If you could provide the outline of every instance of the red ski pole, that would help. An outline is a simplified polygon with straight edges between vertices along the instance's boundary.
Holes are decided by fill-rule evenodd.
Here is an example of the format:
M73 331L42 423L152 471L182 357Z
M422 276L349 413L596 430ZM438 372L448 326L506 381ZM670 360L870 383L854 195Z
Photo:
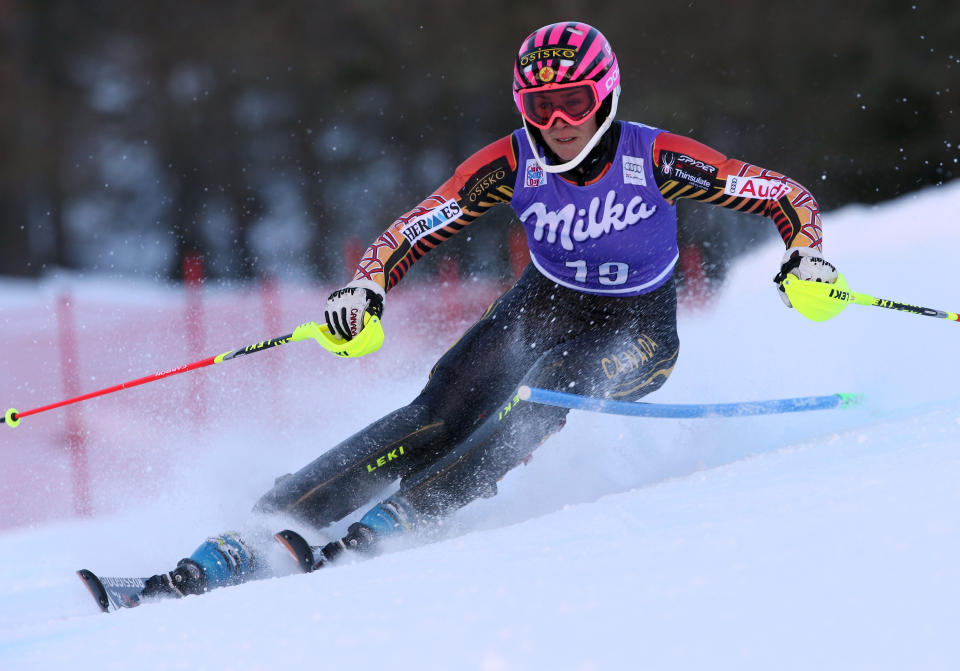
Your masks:
M21 412L13 408L8 409L3 417L0 417L0 423L5 423L12 427L16 427L22 418L96 397L105 395L158 380L175 375L226 361L248 354L257 352L290 342L295 339L293 333L284 336L265 341L188 364L172 369L158 372L153 374L55 403Z
M377 350L383 342L384 334L379 318L369 313L365 313L365 329L351 341L343 341L331 335L326 324L318 325L312 321L300 325L290 334L257 343L175 368L163 371L63 401L21 412L13 408L8 409L0 422L16 428L22 418L96 397L101 396L175 375L237 358L241 356L261 351L291 342L313 339L330 352L340 357L354 357L363 356Z

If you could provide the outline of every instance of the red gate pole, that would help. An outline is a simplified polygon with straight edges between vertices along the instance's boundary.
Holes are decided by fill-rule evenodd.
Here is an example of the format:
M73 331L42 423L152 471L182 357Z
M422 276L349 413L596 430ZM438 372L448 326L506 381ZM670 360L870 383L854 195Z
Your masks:
M508 244L510 264L510 271L513 278L511 284L519 279L524 269L530 261L530 255L525 232L521 226L515 225L509 229L508 236Z
M71 407L66 414L66 441L70 464L73 489L73 505L75 514L81 517L89 517L91 512L88 455L82 419L79 408ZM57 316L61 371L62 379L65 392L69 397L79 394L79 364L77 356L76 335L73 302L68 293L63 293L58 297Z
M453 330L457 330L463 317L462 307L464 298L461 289L461 275L460 266L456 258L449 257L443 257L438 264L438 277L440 285L441 300L446 309L444 327Z
M205 333L202 294L202 285L204 278L204 267L202 254L194 250L185 255L182 261L182 270L186 294L185 329L187 337L190 358L198 358L202 355ZM194 418L201 423L206 417L206 407L204 395L204 380L199 376L193 376L190 385L191 405L194 411Z
M709 294L704 266L704 257L700 248L692 243L680 248L679 266L683 277L683 284L678 297L680 303L691 309L698 310L706 306L709 298Z
M343 242L343 258L346 265L346 277L352 279L356 270L357 264L365 250L365 248L359 238L350 236Z
M266 332L275 332L279 331L282 317L280 304L281 300L278 282L273 274L267 274L262 278L260 286L260 300ZM286 355L272 358L269 370L270 379L269 389L279 389L282 361ZM285 424L286 417L284 415L286 404L281 403L274 410L280 424Z

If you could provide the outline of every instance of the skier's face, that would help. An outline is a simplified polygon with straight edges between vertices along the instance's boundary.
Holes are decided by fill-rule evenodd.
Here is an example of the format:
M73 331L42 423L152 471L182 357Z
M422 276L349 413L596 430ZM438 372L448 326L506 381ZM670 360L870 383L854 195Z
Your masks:
M570 161L577 156L598 129L596 114L593 114L582 123L575 126L570 124L561 118L556 118L549 128L541 130L544 140L549 148L563 161Z

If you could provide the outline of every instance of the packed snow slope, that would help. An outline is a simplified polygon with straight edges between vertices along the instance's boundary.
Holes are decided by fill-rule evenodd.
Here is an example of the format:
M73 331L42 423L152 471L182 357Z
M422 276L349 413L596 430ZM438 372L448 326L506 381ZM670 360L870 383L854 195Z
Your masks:
M204 448L162 496L142 500L118 486L118 513L3 532L0 546L0 668L13 670L204 669L960 669L960 392L956 387L960 329L956 323L854 305L826 324L811 323L779 303L770 281L783 251L771 243L739 261L706 310L681 314L681 359L668 385L647 399L652 402L715 402L854 392L867 394L863 408L754 418L684 420L638 419L572 412L567 427L501 483L501 495L467 506L430 542L314 574L286 576L108 615L100 614L73 571L83 566L107 575L144 575L171 567L210 534L244 525L248 508L275 475L292 469L417 392L426 371L397 369L387 380L325 379L286 397L288 418L308 415L315 404L337 404L340 418L321 427L304 421L282 430L265 416L231 418L232 426L192 438ZM960 184L930 190L878 207L849 207L825 217L826 251L856 291L952 311L960 310L955 274Z

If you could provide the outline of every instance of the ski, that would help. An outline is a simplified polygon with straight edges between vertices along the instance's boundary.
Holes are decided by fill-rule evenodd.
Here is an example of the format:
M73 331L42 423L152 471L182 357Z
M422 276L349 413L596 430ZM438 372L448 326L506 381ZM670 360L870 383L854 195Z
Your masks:
M314 549L319 550L321 548L312 546L299 534L291 530L283 530L274 535L275 539L283 545L294 558L303 573L309 573L318 568L318 563L315 559Z
M100 610L105 613L112 613L123 608L135 608L144 602L156 599L178 598L183 594L171 583L170 574L145 578L109 577L100 576L87 569L80 569L77 573ZM309 573L319 567L319 562L314 560L314 550L320 557L319 548L314 548L296 531L284 530L274 536L284 546L297 562L297 566L305 573ZM148 582L155 582L148 590ZM144 597L144 591L148 592L149 596Z
M136 577L101 577L86 569L81 569L76 572L96 602L102 612L108 613L123 609L135 608L144 602L160 599L180 598L184 595L170 584L170 573L150 578Z
M76 572L93 597L101 611L105 613L112 612L122 608L133 608L141 604L141 594L146 584L146 578L118 577L99 577L87 569L81 569Z
M174 583L171 574L162 574L151 578L131 577L101 577L86 569L81 569L76 572L102 612L108 613L123 609L135 608L145 601L150 601L155 599L178 598L185 594ZM300 570L305 573L312 572L324 564L325 559L320 546L311 546L299 533L289 530L285 530L275 534L276 540L280 542L295 559Z

